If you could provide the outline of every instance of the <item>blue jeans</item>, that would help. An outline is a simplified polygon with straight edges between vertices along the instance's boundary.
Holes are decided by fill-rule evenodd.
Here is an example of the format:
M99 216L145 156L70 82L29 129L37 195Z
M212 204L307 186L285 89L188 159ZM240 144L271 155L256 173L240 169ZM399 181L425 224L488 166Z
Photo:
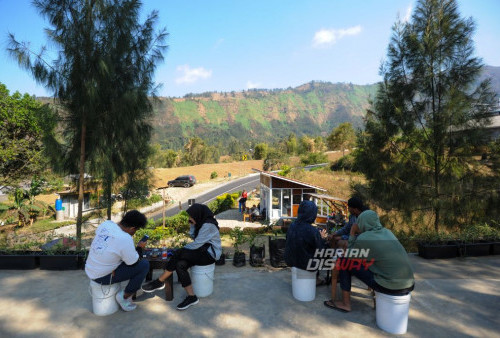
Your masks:
M136 292L141 286L146 276L149 271L149 263L146 259L141 259L136 263L132 265L127 265L123 262L115 269L114 274L112 273L96 279L94 281L97 283L104 285L108 285L124 281L129 280L129 282L125 288L124 292L127 294L132 294Z
M239 211L240 213L245 211L246 207L246 199L242 201L239 201Z

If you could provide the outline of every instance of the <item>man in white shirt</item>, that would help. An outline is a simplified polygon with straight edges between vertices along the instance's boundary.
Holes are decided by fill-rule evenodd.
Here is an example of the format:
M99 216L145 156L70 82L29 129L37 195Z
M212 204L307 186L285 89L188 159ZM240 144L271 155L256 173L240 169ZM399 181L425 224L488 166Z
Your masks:
M135 309L137 305L132 302L132 296L140 287L145 277L149 270L149 261L140 258L143 249L147 242L139 242L137 248L134 245L133 236L138 229L144 227L147 222L145 215L136 210L131 210L125 214L121 221L117 224L109 220L105 221L97 228L95 238L93 239L85 267L85 271L88 277L94 281L103 285L108 285L128 280L130 281L125 288L116 294L116 299L118 303L124 311L131 311Z

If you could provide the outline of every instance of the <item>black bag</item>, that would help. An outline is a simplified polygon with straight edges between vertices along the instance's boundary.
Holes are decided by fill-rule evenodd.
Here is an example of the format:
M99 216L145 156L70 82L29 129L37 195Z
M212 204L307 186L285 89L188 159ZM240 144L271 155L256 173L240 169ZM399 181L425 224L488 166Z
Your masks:
M271 266L278 268L283 267L287 267L284 257L286 243L286 239L284 238L277 238L273 239L270 235L269 238L269 242L270 260Z
M264 266L265 252L265 245L257 247L252 245L250 248L250 265L254 267Z

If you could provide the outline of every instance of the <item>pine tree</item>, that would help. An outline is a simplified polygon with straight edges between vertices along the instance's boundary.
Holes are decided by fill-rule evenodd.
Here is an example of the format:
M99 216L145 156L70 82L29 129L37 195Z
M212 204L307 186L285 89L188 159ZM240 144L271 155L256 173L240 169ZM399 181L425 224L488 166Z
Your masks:
M393 28L393 34L388 50L387 61L381 67L382 79L372 109L367 112L365 132L358 143L357 162L369 180L371 196L387 209L396 208L403 211L409 216L415 211L432 211L435 231L442 224L470 221L484 197L492 187L478 185L482 182L480 165L473 157L476 146L484 142L481 128L489 122L485 117L489 106L495 100L487 81L476 84L482 65L481 60L474 56L474 43L472 38L475 27L473 20L461 18L455 0L420 0L409 23L397 22Z

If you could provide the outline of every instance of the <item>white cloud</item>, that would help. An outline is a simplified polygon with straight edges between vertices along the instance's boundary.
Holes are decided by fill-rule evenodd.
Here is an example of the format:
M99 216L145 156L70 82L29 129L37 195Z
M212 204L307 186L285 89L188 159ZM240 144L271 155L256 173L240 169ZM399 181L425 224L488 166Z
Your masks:
M353 36L358 34L362 31L362 27L359 25L344 29L322 29L316 32L313 39L313 47L323 47L335 44L339 40L347 36Z
M183 83L187 84L194 83L201 79L206 79L212 77L212 70L207 70L202 67L195 68L191 69L189 65L182 65L177 67L177 71L182 73L181 77L176 78L175 82L179 84L183 84Z
M406 13L402 20L404 22L409 22L409 21L411 17L412 9L412 4L410 4L406 11Z
M249 80L248 82L247 80L247 89L251 89L260 88L262 86L261 83L255 82L253 82Z

